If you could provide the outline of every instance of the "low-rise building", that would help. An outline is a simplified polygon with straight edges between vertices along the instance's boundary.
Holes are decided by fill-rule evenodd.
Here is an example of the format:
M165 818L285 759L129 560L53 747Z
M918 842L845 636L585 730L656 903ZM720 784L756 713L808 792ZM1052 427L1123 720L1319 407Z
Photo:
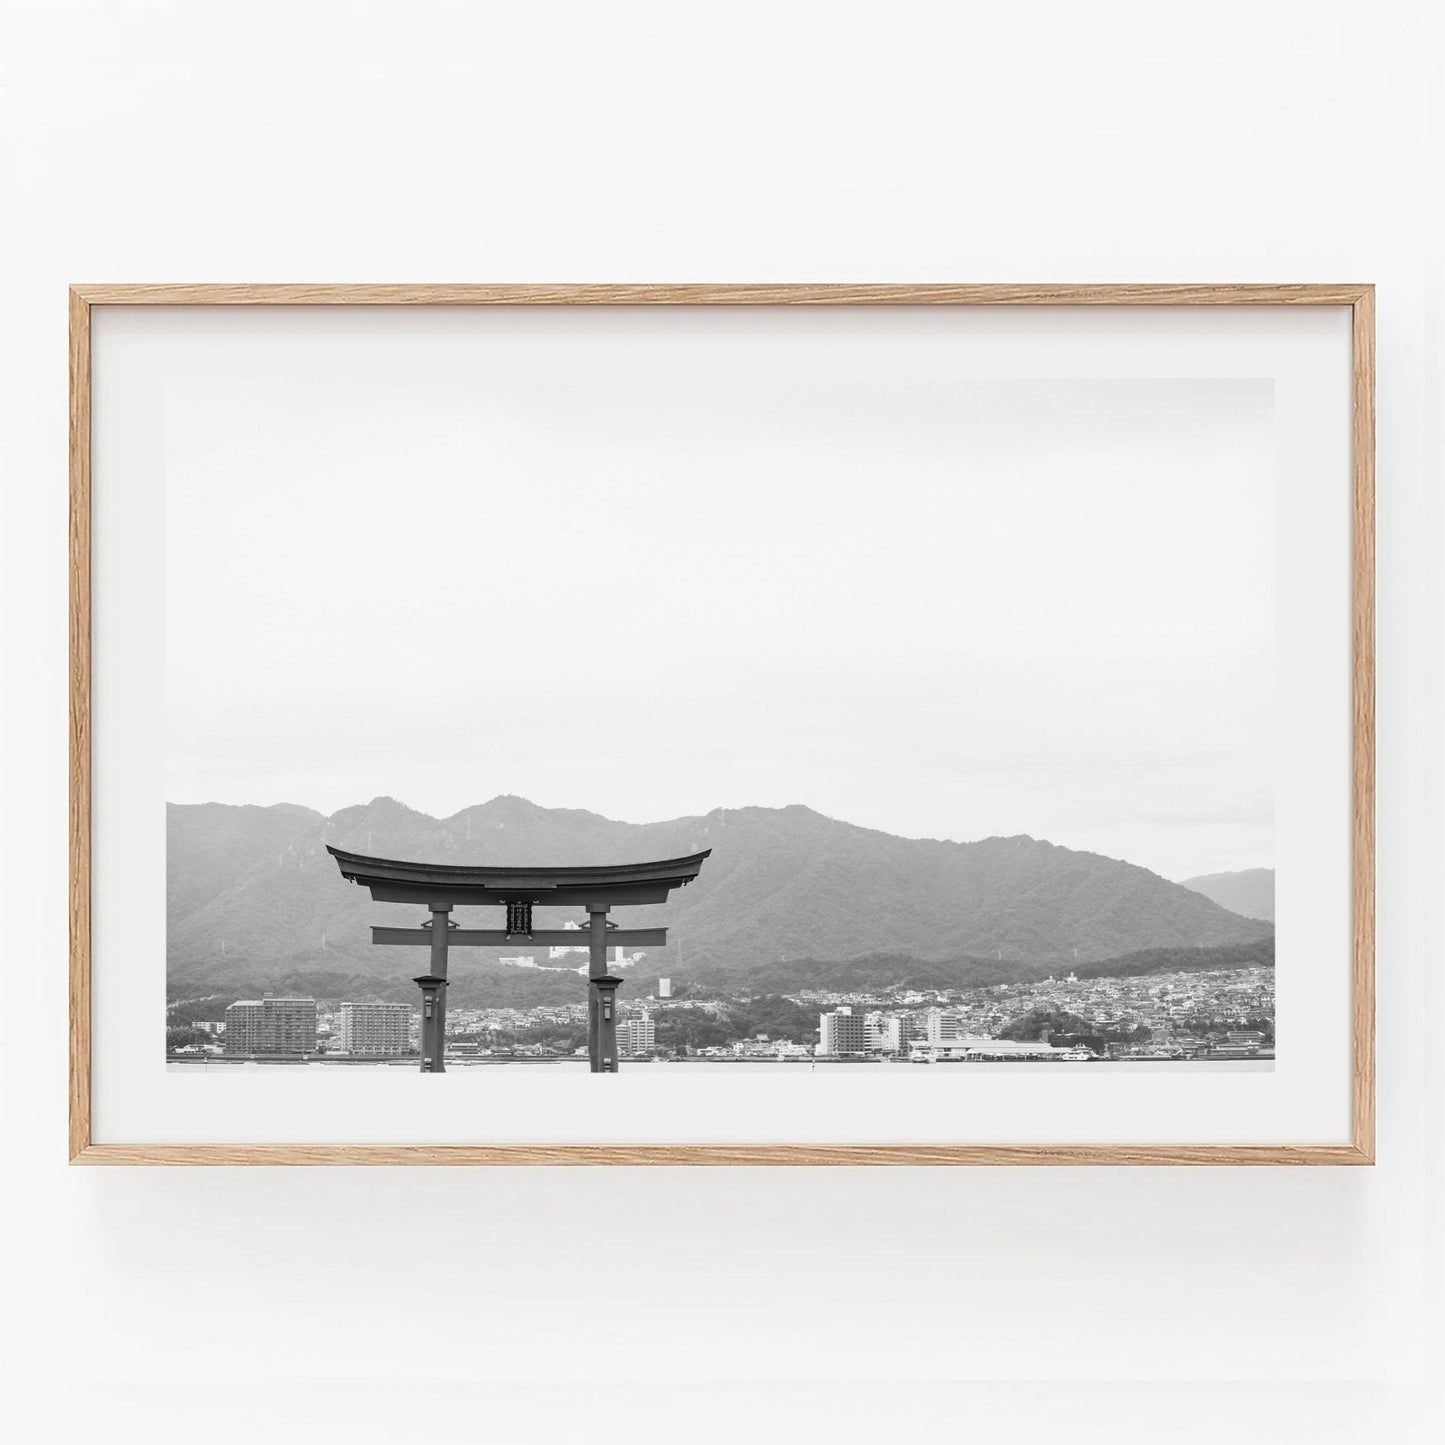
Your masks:
M920 1062L939 1062L948 1060L1005 1061L1032 1059L1049 1061L1073 1059L1082 1060L1093 1056L1087 1049L1061 1048L1044 1041L1026 1041L973 1037L962 1037L943 1041L915 1040L909 1046L910 1059Z

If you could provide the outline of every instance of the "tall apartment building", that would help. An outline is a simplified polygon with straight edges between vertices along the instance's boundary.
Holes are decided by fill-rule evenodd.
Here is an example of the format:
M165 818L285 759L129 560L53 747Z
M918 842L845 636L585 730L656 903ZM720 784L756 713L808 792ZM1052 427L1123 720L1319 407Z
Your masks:
M850 1006L842 1006L831 1013L820 1014L820 1038L818 1053L825 1055L863 1054L867 1047L867 1035L865 1017L860 1013L855 1014Z
M410 1008L400 1003L345 1002L341 1006L341 1047L348 1054L383 1055L400 1055L406 1053L410 1035Z
M870 1011L864 1015L865 1025L865 1044L868 1052L883 1052L883 1038L884 1014L880 1011Z
M928 1043L936 1043L954 1041L964 1036L961 1016L956 1012L934 1007L928 1010L926 1016L926 1035Z
M894 1013L884 1016L881 1021L879 1030L881 1051L890 1054L906 1054L912 1031L909 1020L906 1015Z
M910 1021L904 1014L873 1011L865 1014L865 1036L868 1051L889 1054L907 1053L911 1030Z
M227 1008L225 1019L224 1052L228 1054L304 1054L315 1052L317 1036L317 1005L314 999L266 997L260 1000L237 1001Z
M655 1025L651 1017L645 1013L620 1020L617 1027L618 1045L620 1056L625 1057L649 1054L656 1050Z

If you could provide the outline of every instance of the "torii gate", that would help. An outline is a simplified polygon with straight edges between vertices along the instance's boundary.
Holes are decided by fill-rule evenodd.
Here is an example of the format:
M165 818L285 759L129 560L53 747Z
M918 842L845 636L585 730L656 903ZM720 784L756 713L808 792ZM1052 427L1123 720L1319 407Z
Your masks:
M521 942L535 946L578 946L578 930L532 928L532 907L582 907L588 915L589 981L588 1048L592 1073L618 1072L615 994L623 979L607 973L606 952L609 947L658 947L666 945L667 929L621 929L607 921L611 907L664 903L672 889L693 881L711 850L684 857L637 864L547 868L438 865L373 858L328 847L345 878L369 888L374 901L423 904L431 913L431 920L416 928L372 926L374 945L428 946L431 971L414 979L422 991L421 1072L444 1072L445 1022L448 955L451 946L497 947ZM507 911L503 930L463 929L449 919L454 906L500 905Z

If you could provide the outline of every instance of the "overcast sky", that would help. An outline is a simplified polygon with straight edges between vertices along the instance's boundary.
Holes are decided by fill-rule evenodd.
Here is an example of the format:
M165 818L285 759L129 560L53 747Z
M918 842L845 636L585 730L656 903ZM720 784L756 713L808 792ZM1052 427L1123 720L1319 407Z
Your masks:
M504 792L638 822L751 804L804 803L826 814L898 834L966 839L1019 832L1132 860L1172 877L1273 863L1274 517L1272 387L1253 381L1001 381L649 377L495 378L482 385L334 383L250 373L241 384L173 383L167 399L168 796L174 801L297 802L328 812L386 793L439 816Z

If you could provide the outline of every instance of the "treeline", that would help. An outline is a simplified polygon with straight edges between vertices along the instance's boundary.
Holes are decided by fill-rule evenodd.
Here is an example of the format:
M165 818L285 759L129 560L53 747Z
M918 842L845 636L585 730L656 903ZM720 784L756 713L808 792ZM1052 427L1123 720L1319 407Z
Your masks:
M226 993L169 1004L167 1008L167 1027L189 1025L198 1022L224 1022L226 1008L245 995Z
M1067 1010L1041 1004L1009 1021L998 1033L998 1038L1022 1041L1037 1041L1047 1037L1051 1044L1061 1047L1084 1046L1101 1053L1108 1044L1145 1044L1153 1039L1152 1031L1144 1023L1128 1028L1105 1029ZM1272 1018L1259 1016L1231 1017L1215 1014L1182 1017L1173 1021L1176 1029L1219 1044L1233 1031L1251 1031L1261 1033L1263 1046L1272 1047L1275 1042L1275 1024Z
M883 995L894 989L949 991L1046 977L1049 968L1008 959L964 957L941 961L920 959L904 954L872 954L845 960L803 959L774 961L722 972L700 973L694 992L700 996L733 994L750 990L771 993L793 993L807 991L837 991Z
M1273 966L1276 953L1273 936L1253 942L1212 947L1163 947L1077 964L963 956L947 960L926 960L902 954L872 954L845 960L803 959L774 961L726 971L703 971L690 986L694 996L721 997L749 990L772 993L794 993L812 990L830 990L869 994L880 998L897 989L944 992L1039 980L1073 971L1079 978L1126 977L1158 973L1207 971L1254 966Z
M1161 973L1210 971L1255 966L1273 966L1275 962L1275 941L1272 936L1255 942L1211 947L1174 947L1143 950L1107 960L1076 965L1072 970L1079 978L1124 977Z
M194 1046L199 1047L215 1042L211 1035L191 1024L168 1024L166 1031L166 1047L168 1052L181 1048Z
M1141 1024L1131 1028L1103 1029L1070 1011L1046 1006L1038 1006L1006 1023L996 1036L1001 1039L1031 1042L1046 1038L1050 1044L1061 1048L1085 1047L1102 1054L1108 1044L1143 1044L1151 1041L1152 1033L1147 1026Z
M798 1043L817 1043L819 1010L778 995L771 994L726 1006L716 1014L695 1009L666 1009L654 1015L657 1045L661 1052L726 1046L734 1041L766 1034L772 1041L785 1040Z

